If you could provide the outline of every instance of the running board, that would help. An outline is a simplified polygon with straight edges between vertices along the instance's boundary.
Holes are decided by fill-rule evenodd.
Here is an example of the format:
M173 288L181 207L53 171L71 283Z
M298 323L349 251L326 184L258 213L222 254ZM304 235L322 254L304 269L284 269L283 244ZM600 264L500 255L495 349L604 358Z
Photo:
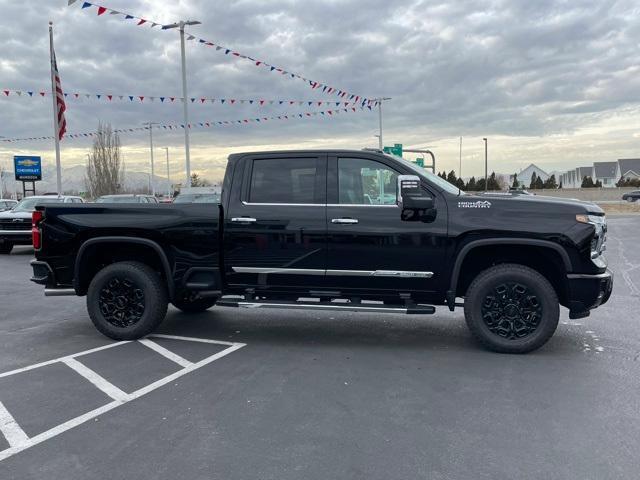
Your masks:
M389 313L404 314L435 314L435 306L417 304L408 306L398 305L389 305L370 303L313 302L293 301L249 301L241 300L221 299L216 304L217 306L245 308L253 309L258 308L299 309L322 310L331 310L357 312Z

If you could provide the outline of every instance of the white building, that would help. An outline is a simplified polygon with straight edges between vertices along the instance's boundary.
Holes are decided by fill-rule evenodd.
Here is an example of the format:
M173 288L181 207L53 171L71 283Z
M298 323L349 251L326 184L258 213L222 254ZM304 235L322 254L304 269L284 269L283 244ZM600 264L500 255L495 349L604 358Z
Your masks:
M617 161L616 178L616 182L622 178L629 179L640 179L640 158L637 159L620 159Z
M611 188L615 187L617 182L616 173L618 166L619 162L615 161L609 162L594 162L593 171L593 176L592 178L594 182L601 181L603 188Z
M535 171L536 176L541 178L543 182L547 180L550 176L548 173L538 167L534 164L530 164L529 166L517 173L518 183L526 188L530 186L532 176ZM513 174L510 177L510 185L513 181Z

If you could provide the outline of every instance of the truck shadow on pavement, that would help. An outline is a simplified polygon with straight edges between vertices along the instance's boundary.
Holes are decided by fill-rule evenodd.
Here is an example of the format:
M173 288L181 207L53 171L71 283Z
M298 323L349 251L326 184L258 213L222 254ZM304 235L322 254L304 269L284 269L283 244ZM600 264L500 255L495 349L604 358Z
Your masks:
M170 309L166 319L159 329L159 333L200 337L243 342L255 345L267 344L274 347L299 346L390 349L407 348L428 351L470 351L498 355L487 351L474 341L467 328L461 312L443 312L428 316L415 316L384 314L376 315L357 313L332 312L320 315L303 311L275 310L251 311L220 307L215 307L207 312L189 315ZM554 336L546 346L528 355L551 355L581 352L582 339L575 328L560 324Z

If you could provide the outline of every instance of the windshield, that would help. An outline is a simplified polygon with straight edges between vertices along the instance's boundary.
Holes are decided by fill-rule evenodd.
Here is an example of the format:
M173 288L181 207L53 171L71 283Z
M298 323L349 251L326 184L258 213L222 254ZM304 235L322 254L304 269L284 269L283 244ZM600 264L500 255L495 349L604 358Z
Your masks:
M419 176L426 177L428 181L434 184L448 193L456 195L465 195L466 193L450 183L446 180L434 174L428 170L419 166L418 165L403 158L393 155L388 155L411 169L419 175Z
M215 194L180 194L174 199L174 203L219 203L220 199L219 195Z
M129 196L103 196L96 199L95 203L139 203L139 199L137 197Z
M63 198L52 197L50 198L28 198L24 199L17 204L13 209L13 211L20 212L34 211L36 206L51 203L59 203L63 202Z

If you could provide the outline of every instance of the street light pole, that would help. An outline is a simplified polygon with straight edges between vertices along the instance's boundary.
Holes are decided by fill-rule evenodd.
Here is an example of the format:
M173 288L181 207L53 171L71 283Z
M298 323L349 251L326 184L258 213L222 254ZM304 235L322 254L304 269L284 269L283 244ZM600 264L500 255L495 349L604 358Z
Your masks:
M378 137L379 141L379 150L383 150L384 143L383 142L383 126L382 105L383 101L390 100L392 99L389 97L381 97L376 99L374 99L378 102L379 118L379 133Z
M171 186L169 163L169 149L168 147L164 147L164 148L166 152L166 163L168 190L168 196L170 199L172 195Z
M460 138L459 158L459 168L458 177L461 178L462 178L462 135Z
M153 130L153 126L159 124L155 122L147 122L143 125L148 126L150 138L150 155L151 169L150 186L151 194L155 197L155 189L154 174L155 176L154 169L154 164L153 141L153 136L152 132Z
M485 149L485 192L489 191L488 190L488 164L487 145L487 138L483 138Z
M186 186L191 187L190 147L189 127L188 104L187 82L186 71L186 59L185 48L184 27L201 24L199 21L194 21L188 20L186 21L180 21L173 24L163 26L162 29L166 29L179 28L181 44L181 57L182 75L183 97L184 122L185 142L186 181Z

